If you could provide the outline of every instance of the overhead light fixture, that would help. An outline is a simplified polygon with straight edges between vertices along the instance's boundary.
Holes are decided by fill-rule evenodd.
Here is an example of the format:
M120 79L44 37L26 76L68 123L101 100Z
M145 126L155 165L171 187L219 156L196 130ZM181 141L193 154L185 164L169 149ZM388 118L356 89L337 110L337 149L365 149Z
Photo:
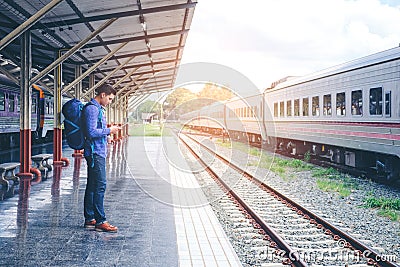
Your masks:
M147 29L147 27L143 14L140 14L139 16L139 20L142 27L143 31L146 31Z
M141 22L143 23L140 23L144 32L145 31L147 30L147 26L146 22Z

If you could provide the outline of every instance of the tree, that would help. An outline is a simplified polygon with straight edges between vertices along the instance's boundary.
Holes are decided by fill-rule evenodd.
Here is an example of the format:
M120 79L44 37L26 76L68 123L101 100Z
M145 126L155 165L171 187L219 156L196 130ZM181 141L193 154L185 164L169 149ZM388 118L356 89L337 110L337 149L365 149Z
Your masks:
M142 113L157 113L158 117L160 117L161 109L160 103L159 103L155 101L147 100L139 105L137 108L136 112L134 114L136 115L136 119L140 121L142 116Z
M170 94L167 97L163 104L164 112L165 112L167 116L174 113L185 113L189 111L187 107L187 106L189 106L184 104L190 102L193 100L197 98L196 94L189 90L185 88L177 88Z
M206 83L202 90L199 92L198 97L203 98L208 98L215 101L222 101L227 100L233 97L234 95L230 90L224 87L219 86L213 83Z
M208 105L216 101L222 101L227 100L233 97L233 93L229 90L223 87L217 85L213 83L206 83L203 88L198 94L194 93L188 89L184 88L178 88L168 95L166 99L163 104L163 108L165 113L165 118L174 119L178 119L180 114L182 114L196 110Z

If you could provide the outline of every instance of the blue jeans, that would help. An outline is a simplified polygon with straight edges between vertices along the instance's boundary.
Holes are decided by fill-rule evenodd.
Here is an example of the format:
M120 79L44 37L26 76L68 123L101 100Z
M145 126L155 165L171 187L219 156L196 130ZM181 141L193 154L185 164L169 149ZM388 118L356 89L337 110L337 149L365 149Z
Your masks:
M89 221L95 219L97 224L100 224L106 221L104 209L104 196L106 189L106 159L94 153L93 157L85 157L88 166L87 173L87 183L85 192L84 203L84 216L86 221ZM92 161L94 161L94 165L92 168Z

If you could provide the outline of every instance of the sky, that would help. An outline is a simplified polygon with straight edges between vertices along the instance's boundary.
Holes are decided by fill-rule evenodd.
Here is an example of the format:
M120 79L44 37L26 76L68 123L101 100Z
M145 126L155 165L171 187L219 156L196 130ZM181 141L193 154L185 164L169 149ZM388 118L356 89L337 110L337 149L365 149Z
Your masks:
M395 0L248 0L198 0L182 58L181 64L200 62L216 63L221 64L240 72L248 78L261 90L269 87L271 83L286 76L302 76L358 58L399 46L400 40L400 1Z

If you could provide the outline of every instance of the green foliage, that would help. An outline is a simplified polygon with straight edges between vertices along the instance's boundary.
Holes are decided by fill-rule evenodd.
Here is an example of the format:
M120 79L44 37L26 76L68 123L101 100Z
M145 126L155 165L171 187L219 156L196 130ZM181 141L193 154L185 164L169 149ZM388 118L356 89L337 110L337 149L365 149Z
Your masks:
M389 198L379 197L381 198L369 197L364 200L366 207L372 208L376 208L389 209L400 211L400 199Z
M400 218L400 213L399 215L400 207L400 199L382 197L378 198L371 196L364 199L364 207L369 208L378 208L378 215L389 218L393 221L398 221Z
M199 99L200 98L206 98L211 99L215 101L223 101L231 98L235 95L229 90L225 88L212 83L207 83L203 88L198 94Z
M139 124L141 125L131 126L129 130L129 135L132 136L161 136L161 128L159 125L145 124Z
M142 113L155 113L160 117L161 110L161 106L158 102L149 100L142 103L138 106L136 110L133 114L134 119L137 121L141 121L142 115Z
M351 191L358 188L358 184L352 179L347 175L341 173L335 169L331 168L316 168L312 170L312 176L317 178L316 183L318 188L323 191L330 192L337 192L340 196L345 197L349 196L351 193Z
M173 91L173 92L169 94L163 104L164 111L168 114L171 114L177 111L178 109L180 113L184 113L189 112L190 105L186 105L186 103L190 103L193 100L197 98L196 94L189 90L185 88L178 88Z
M331 168L317 168L313 170L312 175L314 177L320 178L318 177L325 178L340 178L340 174L337 170L330 167Z
M310 151L307 151L304 155L304 161L306 162L310 162L311 158L311 154Z
M344 181L339 181L327 179L324 179L318 178L316 182L318 188L323 191L330 192L335 192L339 193L340 196L345 197L349 196L351 193L351 189L352 189L351 185L343 182Z
M168 95L163 104L163 108L167 117L170 119L178 119L180 114L187 113L196 110L198 110L203 107L211 104L217 101L223 101L229 99L233 97L233 93L229 90L225 88L212 83L208 83L204 85L202 90L196 94L188 89L184 88L178 88Z
M392 210L385 209L381 209L378 211L378 215L389 218L390 220L394 221L398 221L400 216L399 215L396 211Z

